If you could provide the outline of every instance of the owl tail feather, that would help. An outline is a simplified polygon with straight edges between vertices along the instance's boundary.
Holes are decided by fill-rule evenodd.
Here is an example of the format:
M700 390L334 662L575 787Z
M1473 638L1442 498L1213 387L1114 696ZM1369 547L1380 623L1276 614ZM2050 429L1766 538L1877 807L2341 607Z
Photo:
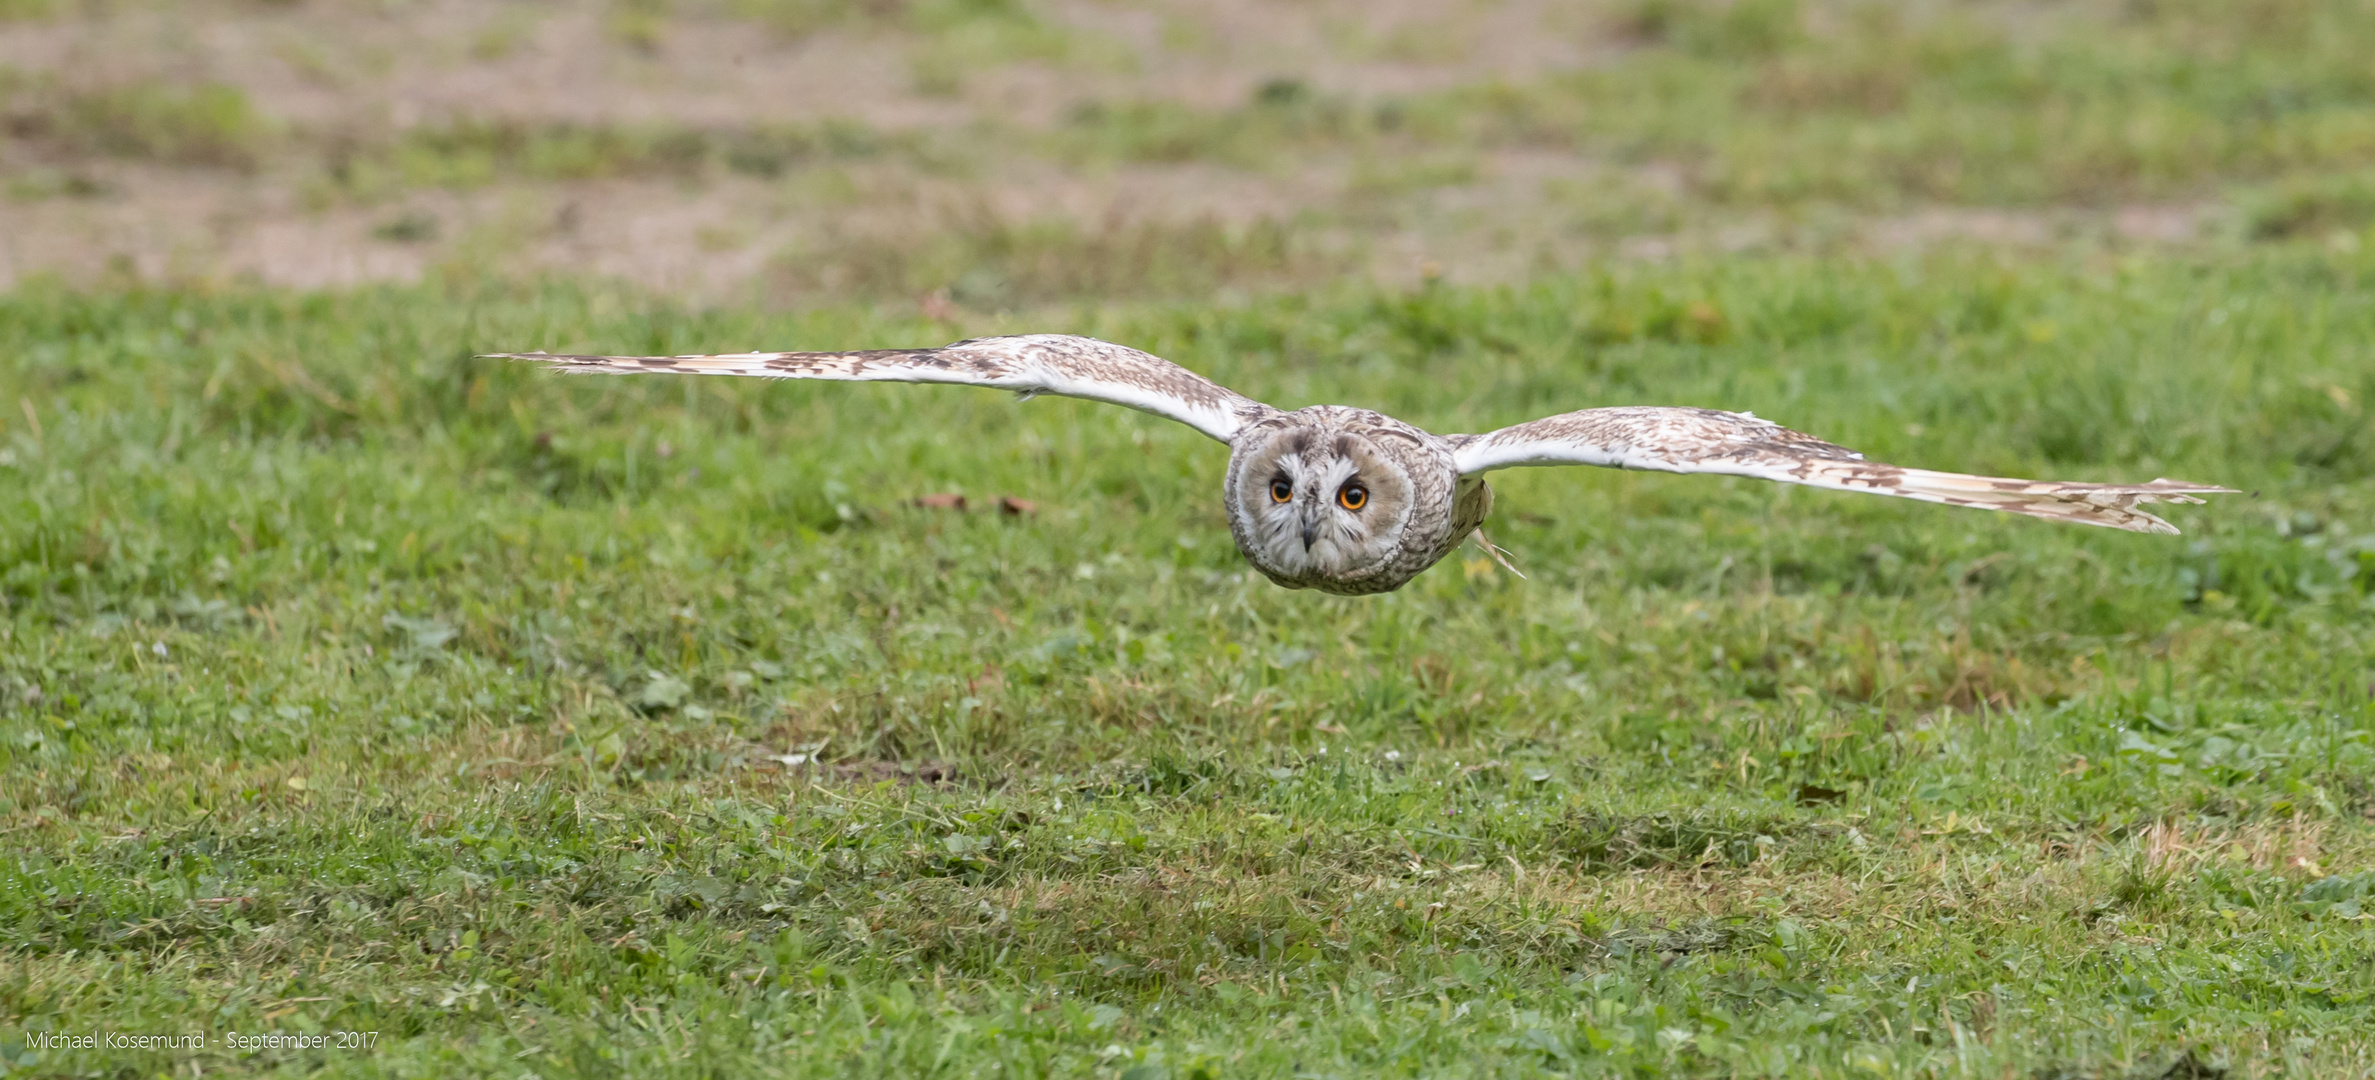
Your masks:
M1522 580L1527 580L1526 576L1513 565L1506 550L1493 543L1479 526L1472 534L1490 557L1503 568Z

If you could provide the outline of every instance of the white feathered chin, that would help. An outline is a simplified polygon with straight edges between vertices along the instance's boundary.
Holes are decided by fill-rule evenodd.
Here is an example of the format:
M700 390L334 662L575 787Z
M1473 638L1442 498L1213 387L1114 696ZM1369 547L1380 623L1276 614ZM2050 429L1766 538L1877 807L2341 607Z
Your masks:
M1292 502L1264 506L1257 512L1260 564L1276 573L1291 577L1305 577L1313 571L1315 559L1310 549L1302 543L1301 534L1304 518L1303 508Z

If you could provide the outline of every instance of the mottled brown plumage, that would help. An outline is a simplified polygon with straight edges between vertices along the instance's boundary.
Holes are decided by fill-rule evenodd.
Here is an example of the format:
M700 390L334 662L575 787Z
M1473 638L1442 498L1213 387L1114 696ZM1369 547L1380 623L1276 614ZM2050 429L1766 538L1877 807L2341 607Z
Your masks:
M2232 489L2159 479L2146 484L2066 483L1983 477L1905 468L1866 460L1858 453L1743 413L1690 408L1612 407L1559 414L1478 436L1448 436L1463 474L1516 466L1582 464L1667 472L1726 474L1849 491L1869 492L2144 532L2176 534L2175 526L2135 506L2149 502L2200 503L2196 494L2226 492Z
M1136 350L1089 338L1061 335L1025 335L962 341L938 348L844 352L788 352L652 357L493 353L494 358L536 360L570 373L671 373L731 375L751 377L959 384L1009 389L1028 397L1048 393L1129 406L1182 422L1224 443L1244 424L1278 412L1173 364Z
M1374 411L1320 405L1287 412L1256 402L1157 357L1106 342L1060 334L974 339L939 348L832 353L798 352L666 357L500 354L573 372L722 374L757 377L962 384L1013 390L1025 398L1046 393L1124 405L1187 424L1232 448L1223 494L1237 547L1277 585L1353 595L1392 591L1438 561L1480 527L1493 502L1484 472L1515 466L1581 464L1684 473L1713 473L1888 495L2143 532L2176 533L2175 527L2136 506L2149 502L2198 503L2197 495L2232 489L2164 480L2143 484L2056 483L1931 472L1866 461L1857 453L1746 414L1693 408L1615 407L1570 412L1479 435L1435 435Z

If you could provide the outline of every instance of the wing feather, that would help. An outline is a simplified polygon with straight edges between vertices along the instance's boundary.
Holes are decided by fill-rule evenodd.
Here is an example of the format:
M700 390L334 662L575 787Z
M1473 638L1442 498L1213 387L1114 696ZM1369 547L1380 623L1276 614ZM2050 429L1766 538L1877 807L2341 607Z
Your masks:
M2136 506L2145 502L2200 503L2199 494L2232 492L2230 488L2159 479L2147 484L2064 483L1975 476L1905 468L1864 459L1861 454L1747 414L1694 408L1621 407L1573 411L1481 435L1449 436L1460 473L1470 476L1496 468L1576 464L1669 472L1733 475L1847 491L1866 492L2141 532L2176 534L2177 528Z
M937 348L826 352L758 352L742 354L644 357L507 353L489 357L535 361L569 373L671 373L971 385L1016 391L1026 398L1044 393L1121 405L1177 421L1225 443L1242 427L1276 411L1158 357L1107 342L1069 335L1026 335L972 339Z

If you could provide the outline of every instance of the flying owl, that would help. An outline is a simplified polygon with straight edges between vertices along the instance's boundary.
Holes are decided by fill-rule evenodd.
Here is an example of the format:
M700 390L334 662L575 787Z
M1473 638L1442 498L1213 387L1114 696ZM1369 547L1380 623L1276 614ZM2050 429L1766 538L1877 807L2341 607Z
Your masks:
M1375 411L1327 404L1286 411L1255 401L1158 357L1103 341L1063 334L976 338L938 348L649 357L495 353L576 373L664 373L973 385L1015 391L1023 399L1050 393L1122 405L1186 424L1231 448L1223 496L1236 546L1248 561L1277 585L1354 596L1393 591L1451 552L1484 523L1493 501L1485 473L1516 466L1581 465L1740 476L1994 510L2141 532L2175 534L2176 528L2136 506L2148 502L2199 503L2197 495L2233 489L2159 479L2146 484L2054 483L1926 471L1867 461L1857 453L1744 413L1680 407L1607 407L1564 413L1482 434L1436 435Z

